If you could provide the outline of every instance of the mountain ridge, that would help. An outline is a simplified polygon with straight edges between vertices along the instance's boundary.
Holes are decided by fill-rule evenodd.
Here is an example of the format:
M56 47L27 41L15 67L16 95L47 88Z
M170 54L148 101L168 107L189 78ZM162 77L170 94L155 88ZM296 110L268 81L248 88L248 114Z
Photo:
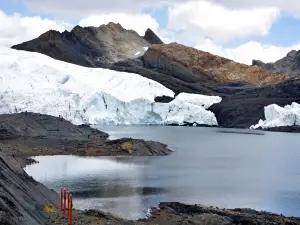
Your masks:
M42 34L35 39L18 44L11 47L12 49L29 51L41 53L49 56L55 59L87 67L106 67L110 64L130 58L136 58L140 55L150 46L149 42L139 35L136 31L124 29L120 24L110 22L106 25L102 25L98 27L82 27L78 25L76 26L70 31L59 32L54 30L50 30Z
M289 75L289 77L293 77L299 75L300 75L300 49L299 51L293 50L289 51L286 56L274 62L269 63L265 63L259 60L253 59L252 62L252 66L255 66L260 67L267 71L284 73L285 74Z

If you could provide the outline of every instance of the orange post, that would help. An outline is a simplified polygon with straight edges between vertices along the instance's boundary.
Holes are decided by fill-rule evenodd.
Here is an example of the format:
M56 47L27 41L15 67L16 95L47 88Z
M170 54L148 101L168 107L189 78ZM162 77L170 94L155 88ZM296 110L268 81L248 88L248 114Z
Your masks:
M70 225L72 225L73 218L71 217L73 217L72 213L73 207L73 203L72 196L70 193L70 200L69 215Z
M69 214L70 202L70 192L68 192L67 195L67 202L68 200L67 207L67 215L66 213L67 218L69 218Z
M66 214L66 190L64 187L63 199L64 197L64 203L63 201L64 205L64 214Z
M61 188L60 199L60 210L63 211L63 188Z

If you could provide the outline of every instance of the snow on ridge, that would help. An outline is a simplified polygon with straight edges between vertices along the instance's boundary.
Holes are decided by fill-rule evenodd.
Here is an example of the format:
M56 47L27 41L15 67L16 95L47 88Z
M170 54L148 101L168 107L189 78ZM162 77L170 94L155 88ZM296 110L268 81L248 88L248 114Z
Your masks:
M281 107L276 104L272 104L265 107L264 108L264 112L266 120L259 120L258 124L254 125L251 126L250 129L265 128L275 127L286 126L300 125L300 104L294 102L290 105L287 105L283 107Z
M154 102L154 97L164 95L174 97L174 92L155 81L148 79L136 74L121 72L98 68L88 68L75 65L56 60L42 54L8 49L0 49L0 96L1 102L0 109L0 113L13 113L27 111L57 116L61 116L75 124L89 123L96 124L175 124L183 125L186 123L193 123L211 125L217 125L217 121L214 114L207 110L211 105L220 102L221 98L217 96L209 96L181 93L174 100L169 103L158 103Z

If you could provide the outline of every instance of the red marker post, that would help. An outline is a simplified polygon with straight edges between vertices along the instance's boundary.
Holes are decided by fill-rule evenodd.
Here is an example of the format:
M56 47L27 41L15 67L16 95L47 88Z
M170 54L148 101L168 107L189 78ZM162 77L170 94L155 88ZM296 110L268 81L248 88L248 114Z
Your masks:
M69 217L70 225L72 225L73 220L72 216L73 217L72 213L73 207L73 203L72 196L70 193L70 202L69 213Z
M63 211L63 188L61 188L60 199L60 210Z
M66 189L64 188L63 196L64 200L63 204L64 202L64 214L66 214Z
M68 199L67 208L67 215L66 215L68 219L70 215L70 209L69 211L70 207L70 194L68 191L67 196L67 201Z

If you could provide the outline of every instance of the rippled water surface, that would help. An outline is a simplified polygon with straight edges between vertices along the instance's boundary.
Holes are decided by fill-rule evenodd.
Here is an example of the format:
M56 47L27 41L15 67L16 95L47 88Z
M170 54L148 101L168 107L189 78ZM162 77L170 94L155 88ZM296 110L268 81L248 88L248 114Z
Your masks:
M72 192L75 199L75 207L81 209L94 208L111 212L123 217L132 218L143 217L150 206L154 206L163 201L178 201L186 203L210 205L222 207L248 207L280 213L290 216L300 216L300 161L299 134L255 132L259 135L235 133L243 130L229 130L214 128L143 126L102 126L98 128L109 133L111 139L125 137L141 138L166 143L174 151L173 155L162 157L139 157L135 158L103 157L48 156L35 158L41 163L28 166L25 170L37 180L59 192L61 186L66 187Z

